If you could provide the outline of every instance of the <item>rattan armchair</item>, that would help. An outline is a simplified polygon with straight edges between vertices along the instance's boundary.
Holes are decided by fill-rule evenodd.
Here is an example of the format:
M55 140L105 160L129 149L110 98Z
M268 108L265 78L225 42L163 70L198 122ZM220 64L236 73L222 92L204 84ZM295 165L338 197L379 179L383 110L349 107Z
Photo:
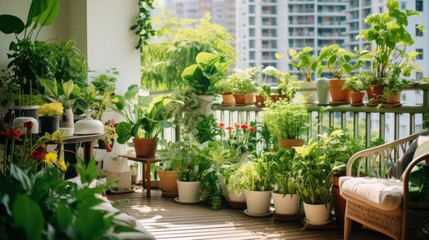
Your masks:
M351 194L341 194L347 201L346 205L344 229L344 239L350 239L351 235L352 221L360 223L366 227L387 235L395 239L429 239L429 203L425 202L411 202L409 195L409 175L413 167L421 163L428 164L429 156L429 152L415 159L411 162L405 170L402 176L402 181L399 181L399 185L402 192L402 200L396 209L389 210L385 210L375 206L371 203L359 199ZM352 176L354 181L358 177L370 177L369 180L380 179L380 181L388 179L391 180L391 169L403 155L413 140L417 138L419 134L416 134L376 147L360 151L351 157L347 165L347 176ZM342 190L340 185L340 191Z

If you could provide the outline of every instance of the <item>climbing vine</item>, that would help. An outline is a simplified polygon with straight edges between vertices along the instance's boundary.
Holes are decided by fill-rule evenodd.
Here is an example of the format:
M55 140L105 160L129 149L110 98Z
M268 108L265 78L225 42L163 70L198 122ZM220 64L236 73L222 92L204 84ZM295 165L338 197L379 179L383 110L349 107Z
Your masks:
M154 9L153 2L155 0L138 0L139 8L139 15L135 24L133 24L130 28L139 38L137 45L135 47L136 49L140 49L143 45L145 45L147 40L152 36L154 36L155 32L152 25L151 20L150 9Z

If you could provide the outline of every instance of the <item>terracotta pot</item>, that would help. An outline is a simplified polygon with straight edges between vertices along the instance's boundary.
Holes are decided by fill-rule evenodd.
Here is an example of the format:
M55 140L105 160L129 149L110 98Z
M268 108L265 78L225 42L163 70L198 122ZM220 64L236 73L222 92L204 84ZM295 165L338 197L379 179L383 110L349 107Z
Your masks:
M153 158L155 155L157 147L157 140L154 138L134 138L133 140L135 152L137 157L146 158Z
M178 195L178 189L177 185L178 175L178 171L166 171L158 169L157 168L157 173L160 179L160 185L162 193L162 196L171 197L177 197Z
M279 149L280 148L289 148L303 146L304 142L304 140L302 139L280 139L279 137L278 142Z
M289 96L288 96L284 94L280 95L271 95L270 98L273 102L275 102L281 99L289 99Z
M371 104L377 104L381 103L381 96L382 96L384 91L385 85L376 85L367 89L367 92L368 98Z
M235 105L235 101L234 96L233 94L224 94L226 95L222 95L223 100L222 105L225 105L230 106Z
M256 95L255 98L256 96L256 100L255 105L258 107L264 107L265 105L265 99L264 97L260 95Z
M336 223L343 227L344 223L344 220L346 204L346 200L340 195L339 184L339 177L341 176L345 176L345 174L343 173L334 173L333 176L333 184L331 192L333 199L335 214Z
M345 80L332 79L328 81L329 89L331 96L333 102L349 102L349 90L343 90L342 87L345 81Z
M234 94L235 102L236 105L244 105L245 103L245 95L243 94Z
M247 105L251 105L255 103L255 94L253 93L247 93L249 94L245 94L245 104Z
M351 91L350 94L350 100L351 104L358 104L363 103L363 101L365 94L364 92L357 92Z
M398 93L394 94L390 92L387 93L386 101L384 102L391 104L396 103L400 103L401 101L401 92L396 92Z

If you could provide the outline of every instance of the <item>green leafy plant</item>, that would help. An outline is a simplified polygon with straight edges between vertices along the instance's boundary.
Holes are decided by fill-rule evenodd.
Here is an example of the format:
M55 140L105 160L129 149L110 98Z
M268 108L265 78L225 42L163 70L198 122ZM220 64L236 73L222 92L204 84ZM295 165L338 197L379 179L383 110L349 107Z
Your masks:
M294 98L296 93L299 88L299 84L297 75L292 75L286 72L282 72L279 70L273 67L265 67L267 68L263 69L263 73L267 76L271 76L275 77L278 81L277 84L276 93L280 95L286 95L291 100Z
M371 52L371 68L375 76L375 84L383 84L386 79L393 77L410 76L411 72L418 67L412 64L418 54L416 51L408 52L407 53L406 48L413 45L415 41L407 30L408 22L408 18L420 14L418 11L412 10L400 11L398 0L388 0L386 4L388 11L383 13L377 13L368 15L365 19L365 24L372 26L368 29L363 29L357 37L357 38L375 42L375 46ZM417 27L420 31L424 32L423 24L419 24Z
M276 58L286 58L288 55L292 58L287 62L299 72L306 82L311 82L314 74L316 73L316 78L320 77L321 71L320 66L320 62L317 58L313 53L313 49L310 47L306 47L300 51L293 50L293 49L282 55L276 53Z
M148 95L145 96L141 94L142 88L133 83L127 90L124 96L119 95L115 95L113 99L114 104L113 109L124 117L125 121L117 123L115 126L118 137L117 141L122 144L126 143L131 137L140 138L157 138L162 129L173 126L173 122L170 120L183 102L181 102L172 98L168 95L162 95L154 98Z
M231 63L226 57L219 53L215 53L201 52L196 57L196 63L189 66L183 70L182 77L187 83L190 88L198 94L211 94L215 93L215 84L225 76L228 68Z
M268 191L273 190L274 177L273 177L272 173L274 162L275 154L268 152L261 152L254 161L250 161L241 165L230 177L229 182L227 186L229 191L234 192L239 195L243 190L256 191Z
M45 97L51 102L58 102L62 104L65 109L72 108L80 94L80 88L71 81L72 80L65 82L59 83L55 80L47 79L40 79L41 86L45 89Z
M222 79L216 83L215 86L216 92L223 95L232 94L233 94L234 90L233 84L232 81L231 81L227 79Z
M294 165L294 161L295 149L291 148L291 149L285 148L281 149L275 153L275 162L273 170L273 174L275 178L274 182L276 185L276 192L286 195L287 194L296 194L298 190L297 176L297 172Z
M166 89L173 90L184 89L187 87L186 82L182 80L181 74L185 68L195 63L196 56L201 52L220 53L228 59L236 59L234 45L234 38L222 27L216 24L211 23L211 17L209 13L200 19L188 19L175 17L163 8L157 8L158 13L153 17L152 21L157 28L156 33L156 41L149 41L148 44L143 46L141 55L142 63L142 75L141 82L142 86L148 89L156 89L161 90Z
M233 83L234 93L235 94L241 94L256 93L258 88L257 80L259 76L259 73L260 69L255 67L251 67L243 70L237 69L235 69L235 73L229 75L227 79Z
M267 126L269 131L274 137L288 139L296 139L309 128L309 115L308 111L304 105L300 104L292 104L288 103L288 100L279 100L268 107L264 110L262 118L262 122Z
M364 85L363 83L358 76L353 76L349 78L347 78L342 87L343 90L349 89L354 91L355 92L359 92L364 90L367 89Z
M130 28L130 30L134 32L138 37L138 42L136 46L135 47L136 49L140 49L143 45L147 44L147 41L150 37L155 35L155 31L153 28L151 21L151 17L150 10L154 8L153 4L153 0L139 0L138 3L139 14L136 21Z
M194 136L198 143L202 144L202 143L216 140L216 139L218 135L219 131L216 119L213 114L209 114L211 115L201 115L201 119L195 126L196 130L197 130Z
M332 196L331 198L332 177L334 164L324 156L319 143L314 141L310 140L307 146L299 147L294 148L297 152L294 160L296 164L295 166L298 173L298 190L300 198L306 203L311 204L326 204L331 202Z
M212 163L210 157L204 153L200 145L196 143L187 144L183 145L182 151L181 153L182 157L177 163L177 168L179 172L179 180L184 181L200 181L205 173L211 166Z
M342 48L337 44L333 44L322 48L319 55L318 60L321 64L321 69L326 68L332 75L335 79L342 80L343 76L351 73L352 71L362 67L366 61L370 59L369 55L369 51L365 50L360 51L355 54Z

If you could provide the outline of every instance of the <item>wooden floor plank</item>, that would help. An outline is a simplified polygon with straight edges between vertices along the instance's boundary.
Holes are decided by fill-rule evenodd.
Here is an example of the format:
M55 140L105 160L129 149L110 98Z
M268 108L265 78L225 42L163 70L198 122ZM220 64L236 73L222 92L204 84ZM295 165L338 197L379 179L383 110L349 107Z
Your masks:
M274 220L272 216L264 217L260 218L250 217L244 214L243 210L226 208L222 210L211 210L208 205L200 204L193 205L176 203L174 199L161 197L161 192L158 190L151 190L152 198L148 199L145 194L139 191L133 193L108 195L109 200L121 202L118 207L121 211L134 217L151 233L158 239L235 239L239 240L256 239L289 239L287 240L322 239L342 239L343 235L342 228L339 227L333 230L301 230L304 226L299 222L281 222ZM353 240L380 240L388 238L380 234L369 231L361 231L357 230L353 232Z

